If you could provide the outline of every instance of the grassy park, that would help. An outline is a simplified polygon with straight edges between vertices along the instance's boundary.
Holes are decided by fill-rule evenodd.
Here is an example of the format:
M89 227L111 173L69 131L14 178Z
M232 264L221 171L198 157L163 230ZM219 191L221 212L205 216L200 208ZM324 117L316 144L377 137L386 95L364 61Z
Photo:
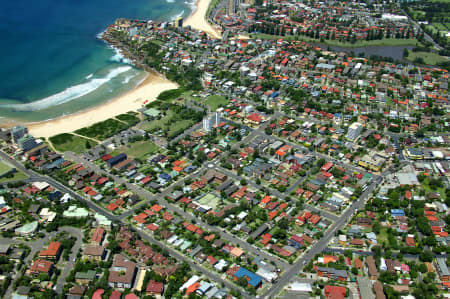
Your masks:
M149 122L144 123L141 128L147 131L153 132L155 131L162 130L167 133L167 137L170 138L174 137L179 134L177 133L186 129L194 124L194 120L177 117L173 110L167 110L165 116L158 120L154 120Z
M440 63L449 61L447 60L449 59L436 53L430 52L413 52L411 51L408 56L407 59L416 63L430 65L437 65Z
M215 95L211 95L206 99L205 104L206 104L210 107L211 111L215 111L221 106L225 106L230 102L223 96Z
M114 155L120 153L126 153L128 157L130 157L134 159L143 159L150 155L159 151L160 147L150 141L138 141L119 148L115 150L112 154Z
M81 153L94 146L98 144L93 140L72 134L68 133L63 133L49 138L49 140L57 151L60 152L71 151L75 153Z
M95 139L100 140L104 140L128 128L130 126L123 122L115 119L107 119L107 120L93 124L93 125L75 131L75 133L81 135Z
M11 167L4 163L0 162L0 175L9 171L10 171Z
M277 39L281 38L288 41L294 40L298 40L307 42L318 43L322 43L331 46L346 47L350 48L355 47L382 46L404 46L408 45L419 46L422 44L415 38L404 39L388 38L384 38L380 40L371 40L369 41L365 40L357 41L354 43L345 41L344 42L337 40L323 40L323 41L305 36L284 36L264 34L252 34L248 35L252 38L271 39Z

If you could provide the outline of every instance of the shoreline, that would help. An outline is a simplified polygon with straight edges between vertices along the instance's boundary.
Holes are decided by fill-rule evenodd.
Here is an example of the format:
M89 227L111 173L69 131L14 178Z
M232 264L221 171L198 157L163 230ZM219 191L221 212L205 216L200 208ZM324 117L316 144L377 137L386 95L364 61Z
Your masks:
M148 103L155 101L157 96L163 91L171 89L178 88L177 84L165 78L161 74L154 72L150 72L142 82L133 89L108 101L87 110L83 110L69 115L45 121L26 124L30 133L37 138L46 138L63 133L69 133L81 128L89 126L95 123L103 121L129 111L135 111L142 107L145 100Z
M55 135L74 132L78 129L89 126L95 123L103 121L129 111L135 111L142 107L145 100L148 103L155 101L157 96L162 92L166 90L178 88L178 84L169 80L159 73L144 67L133 61L134 66L142 69L147 72L147 76L137 86L123 94L115 97L96 106L85 110L81 110L74 113L47 120L36 122L24 123L28 128L30 133L37 138L48 138ZM207 21L206 16L211 0L196 0L195 8L186 19L184 26L190 25L192 28L203 31L213 38L221 38L221 34ZM129 58L125 50L99 36L97 36L113 48L118 50L125 58ZM1 125L3 127L11 127L23 123L13 119L4 119ZM103 36L107 29L100 34ZM122 107L126 105L126 110Z
M183 23L183 26L192 26L190 27L197 30L201 30L205 32L209 35L214 38L221 39L222 37L220 32L212 25L207 21L207 13L211 0L197 0L196 5L195 3L196 8L186 19Z

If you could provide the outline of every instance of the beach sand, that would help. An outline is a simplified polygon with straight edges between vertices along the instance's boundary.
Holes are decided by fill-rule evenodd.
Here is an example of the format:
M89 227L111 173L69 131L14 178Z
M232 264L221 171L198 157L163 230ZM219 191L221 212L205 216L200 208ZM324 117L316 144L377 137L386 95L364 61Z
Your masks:
M209 4L212 0L198 0L196 5L197 9L183 22L183 26L190 25L193 29L201 30L205 32L212 37L220 39L222 35L206 20L206 16Z
M155 100L160 93L166 90L177 88L177 84L168 80L162 76L156 73L152 73L136 88L117 98L88 110L75 113L70 115L55 119L31 124L27 124L29 131L33 136L38 137L47 138L58 134L71 132L129 111L134 111L142 107L144 100L150 102ZM190 25L193 29L202 30L212 37L217 38L221 38L221 34L211 25L207 21L205 17L211 0L198 0L196 5L197 9L185 20L184 25Z
M155 100L160 93L166 90L178 88L178 85L160 75L155 73L151 73L147 77L139 86L132 90L105 103L88 110L79 112L59 118L42 122L27 124L29 131L33 136L47 138L58 134L72 132L79 129L129 111L135 111L143 106L144 101L150 102Z

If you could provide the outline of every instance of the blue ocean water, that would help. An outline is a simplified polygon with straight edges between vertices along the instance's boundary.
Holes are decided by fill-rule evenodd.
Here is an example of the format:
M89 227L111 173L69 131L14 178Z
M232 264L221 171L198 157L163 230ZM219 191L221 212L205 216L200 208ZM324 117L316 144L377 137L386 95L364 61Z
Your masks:
M12 118L29 121L38 121L56 117L94 106L134 87L145 75L142 71L124 63L116 52L96 36L119 17L168 21L179 15L186 17L190 12L193 4L182 0L48 0L32 1L28 0L16 1L0 1L0 35L2 39L0 50L0 117Z

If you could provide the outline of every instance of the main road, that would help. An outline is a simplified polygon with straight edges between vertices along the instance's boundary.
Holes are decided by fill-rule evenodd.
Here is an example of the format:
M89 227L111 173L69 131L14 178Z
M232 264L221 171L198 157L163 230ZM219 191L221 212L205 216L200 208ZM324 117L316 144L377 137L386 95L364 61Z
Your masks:
M49 177L37 173L31 170L26 169L22 164L17 161L12 159L0 150L0 156L6 159L18 169L39 181L46 182L77 199L87 204L94 211L105 216L109 219L115 222L120 222L123 224L128 224L120 218L122 217L111 214L102 208L69 189L59 182ZM231 283L227 280L220 277L216 274L208 270L203 267L193 263L193 261L186 257L169 248L149 235L133 227L130 228L146 240L152 243L157 244L166 249L178 260L187 262L194 269L202 273L207 277L213 277L215 281L222 283L229 288L238 291L245 298L250 299L254 297L250 295L244 290L238 286Z

